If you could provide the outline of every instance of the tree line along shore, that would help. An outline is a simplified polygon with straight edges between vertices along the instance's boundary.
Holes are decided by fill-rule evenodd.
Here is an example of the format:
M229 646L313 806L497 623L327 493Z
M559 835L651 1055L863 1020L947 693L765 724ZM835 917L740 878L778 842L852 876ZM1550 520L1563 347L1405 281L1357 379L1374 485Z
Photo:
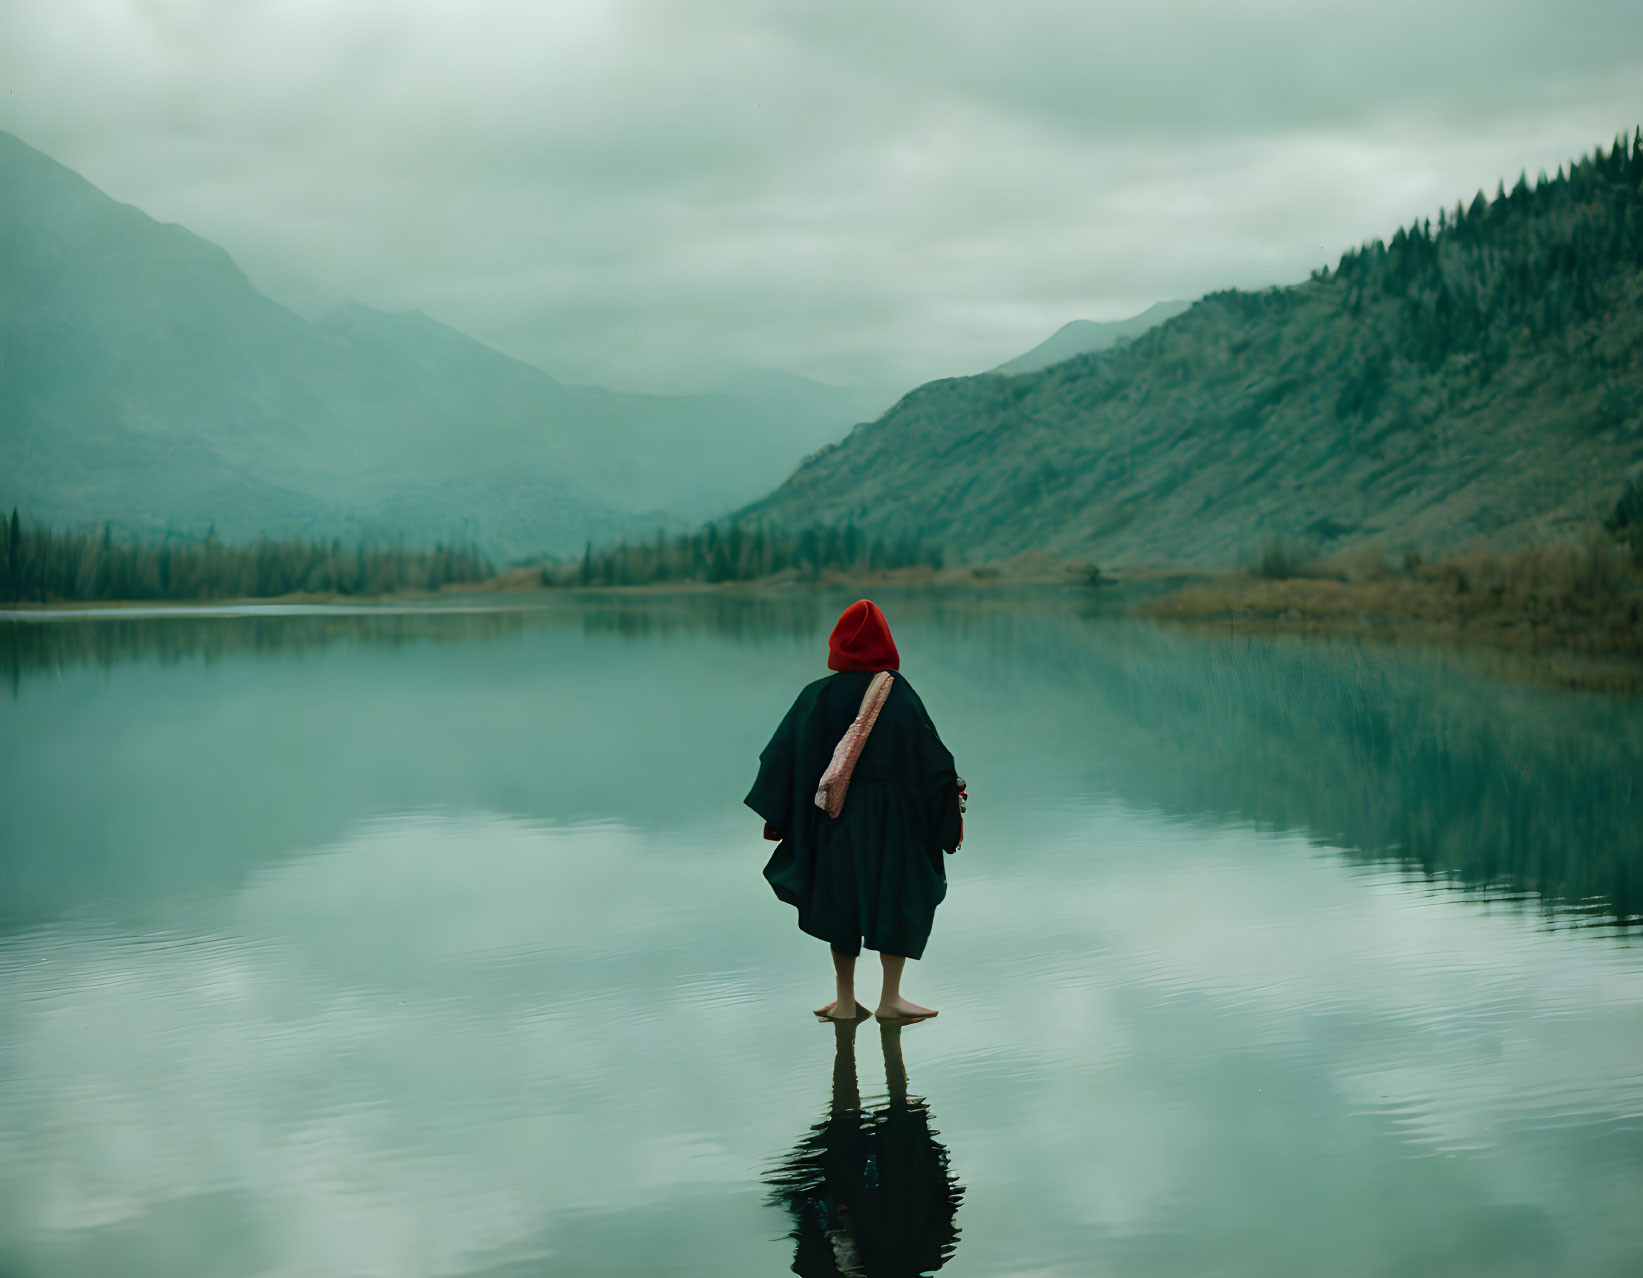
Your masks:
M224 544L212 533L194 539L170 534L158 539L116 535L110 525L94 532L23 523L15 509L8 520L0 520L0 602L39 605L93 602L178 602L278 598L295 595L330 595L365 598L484 582L496 576L493 564L473 547L438 544L431 549L407 547L401 544L344 546L340 540L259 540L243 545Z
M868 537L857 525L814 526L795 533L762 525L746 526L734 521L722 529L715 523L671 537L661 530L650 540L622 542L596 550L589 541L578 564L545 564L540 570L541 583L550 587L632 586L674 583L719 583L760 581L788 574L814 582L828 575L863 576L924 567L939 573L947 562L944 550L909 535Z
M446 590L552 591L720 588L749 584L928 584L959 588L1033 582L1091 588L1160 575L1139 569L1105 572L1089 562L1044 555L1020 556L1006 564L952 564L943 550L913 537L869 536L855 524L790 531L733 523L598 547L589 542L581 556L502 570L473 547L442 545L429 549L298 540L226 545L214 538L157 540L23 524L16 511L0 524L0 601L27 606L135 602L197 602L307 598L367 599ZM1177 572L1185 583L1163 593L1151 589L1130 611L1155 621L1318 633L1351 633L1544 649L1643 661L1643 489L1633 483L1604 522L1577 542L1499 553L1481 550L1427 560L1412 552L1392 561L1371 546L1317 559L1296 543L1271 538L1246 567L1221 573Z
M943 571L945 552L910 536L869 538L853 525L808 528L797 533L732 524L596 547L589 541L580 560L546 560L500 572L487 556L471 545L437 544L431 549L319 539L259 540L240 545L172 533L156 539L116 534L110 525L93 531L24 523L15 508L8 520L0 520L0 602L40 606L81 603L198 602L309 597L371 598L448 589L619 588L647 586L714 585L788 579L816 582L841 578Z

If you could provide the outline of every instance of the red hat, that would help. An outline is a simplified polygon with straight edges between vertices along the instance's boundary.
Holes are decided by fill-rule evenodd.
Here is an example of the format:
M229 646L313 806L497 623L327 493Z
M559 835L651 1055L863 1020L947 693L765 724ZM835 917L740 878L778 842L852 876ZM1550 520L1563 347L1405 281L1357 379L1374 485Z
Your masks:
M845 610L830 634L828 668L842 672L859 672L899 669L899 654L882 611L870 600L859 600Z

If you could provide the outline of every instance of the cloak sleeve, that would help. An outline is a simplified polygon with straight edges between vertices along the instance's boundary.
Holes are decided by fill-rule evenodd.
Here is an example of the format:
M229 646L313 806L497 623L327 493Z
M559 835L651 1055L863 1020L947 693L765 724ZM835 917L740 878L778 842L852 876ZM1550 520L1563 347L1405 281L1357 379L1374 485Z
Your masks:
M959 803L959 793L955 778L944 783L940 788L934 803L936 840L943 851L949 854L956 852L963 839L963 823Z
M801 706L807 699L802 693L788 711L760 756L760 765L755 783L743 802L757 814L775 831L784 837L792 834L795 827L793 813Z
M954 853L964 836L957 774L953 757L940 738L921 700L917 704L919 723L919 773L927 828L933 843L946 853Z

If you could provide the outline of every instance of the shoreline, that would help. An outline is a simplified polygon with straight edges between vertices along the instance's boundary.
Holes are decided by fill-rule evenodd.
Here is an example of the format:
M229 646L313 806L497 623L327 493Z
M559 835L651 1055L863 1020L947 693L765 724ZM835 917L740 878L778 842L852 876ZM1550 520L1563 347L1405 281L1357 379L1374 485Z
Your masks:
M1327 576L1261 577L1234 573L1188 583L1179 589L1136 604L1129 614L1164 625L1228 635L1365 639L1402 646L1440 647L1526 664L1540 682L1591 690L1643 692L1643 591L1625 588L1618 579L1596 584L1568 579L1551 570L1525 576L1520 560L1453 561L1405 576L1378 575L1356 580Z
M1101 575L1097 586L1078 573L1016 573L924 568L863 579L832 575L814 581L788 576L741 582L661 582L627 586L543 586L535 570L507 573L486 582L369 597L329 594L191 601L59 601L0 610L0 621L32 626L59 622L439 617L542 613L595 606L620 607L707 599L789 601L820 595L947 596L1003 607L1029 594L1222 641L1282 638L1359 641L1396 647L1443 649L1489 677L1568 690L1631 696L1643 693L1643 592L1620 591L1602 612L1551 606L1542 598L1456 597L1433 583L1401 578L1352 581L1315 577L1272 579L1243 574L1134 569Z
M370 596L327 593L207 600L68 600L0 606L0 622L351 615L452 615L545 609L564 603L719 596L775 598L817 593L926 590L987 597L1017 588L1109 600L1115 611L1156 624L1232 637L1277 636L1362 639L1399 645L1438 646L1528 660L1560 686L1643 689L1643 592L1618 583L1583 593L1552 573L1517 582L1496 577L1522 568L1508 560L1450 561L1400 576L1384 572L1355 580L1338 575L1299 575L1280 578L1174 569L1127 568L1092 575L1088 563L1034 555L1006 563L934 570L925 565L859 577L831 572L813 580L792 572L750 581L664 581L630 585L544 584L538 568L514 569L482 582Z
M360 613L494 611L497 605L462 605L461 600L476 596L508 596L513 608L534 600L544 607L552 601L596 597L637 597L782 594L857 589L938 589L989 592L1012 587L1058 587L1092 590L1144 581L1181 580L1193 574L1137 571L1104 576L1100 588L1089 585L1085 563L1030 556L1031 562L968 566L937 571L926 567L891 570L862 577L830 572L812 580L792 571L760 579L716 582L693 580L660 581L629 585L545 584L538 568L513 569L481 582L454 584L435 590L413 590L374 595L357 595L323 592L277 596L179 600L150 599L21 601L0 605L0 620L63 618L237 615L291 615L354 612Z

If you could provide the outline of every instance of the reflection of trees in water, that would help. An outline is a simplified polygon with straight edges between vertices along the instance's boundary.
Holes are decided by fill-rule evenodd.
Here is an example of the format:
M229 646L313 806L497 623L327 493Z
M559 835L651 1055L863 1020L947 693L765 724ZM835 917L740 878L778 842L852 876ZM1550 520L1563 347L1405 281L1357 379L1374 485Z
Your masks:
M424 641L468 641L490 639L520 632L529 613L517 612L427 612L217 616L134 618L79 618L37 621L0 621L0 667L16 691L23 677L89 664L108 667L127 662L171 664L192 660L212 661L233 656L287 654L348 643L394 647Z
M779 594L696 592L623 594L591 592L520 598L514 606L476 603L472 611L436 606L401 611L223 615L203 611L198 616L71 618L25 621L0 620L0 669L16 688L23 677L85 664L108 666L130 661L162 664L242 655L283 654L346 643L394 647L417 642L470 642L514 635L530 629L577 628L590 635L654 640L707 632L752 645L767 645L775 638L825 647L825 636L838 612L856 596L850 591L805 589ZM906 620L946 628L964 626L982 607L971 597L930 593L899 598L894 607Z
M349 643L388 647L425 642L473 642L520 634L526 629L579 628L588 634L651 639L708 631L741 642L768 643L773 637L824 642L826 629L845 602L809 591L782 598L712 594L569 597L518 607L477 608L471 612L437 607L405 611L222 615L203 612L199 616L70 618L23 621L0 620L0 670L16 690L23 678L89 663L106 667L126 662L165 664L248 655L286 654Z
M763 645L778 637L812 642L824 634L848 599L829 610L833 599L808 590L790 595L768 596L716 593L608 596L586 600L579 609L586 633L631 638L667 638L705 631Z
M1129 801L1177 814L1249 820L1268 828L1303 831L1369 861L1388 861L1494 894L1531 893L1546 902L1625 919L1643 908L1643 703L1497 683L1443 657L1367 644L1308 639L1218 639L1170 633L1023 590L885 593L893 624L922 670L937 666L977 706L992 702L1003 723L1027 723L1088 781ZM23 679L83 663L208 661L238 655L284 654L327 645L484 641L542 627L643 640L710 632L751 648L776 642L819 646L848 592L803 590L785 594L702 593L560 596L532 610L0 622L0 667L16 689ZM1121 591L1084 597L1116 610Z
M959 1235L954 1218L964 1191L950 1172L947 1149L936 1140L925 1100L908 1096L898 1025L880 1025L888 1092L886 1103L869 1110L862 1109L853 1048L859 1022L834 1024L835 1056L829 1112L764 1179L771 1188L768 1201L785 1209L791 1217L795 1253L792 1271L805 1277L886 1278L926 1274L940 1268L953 1253Z
M974 607L938 599L896 608L891 623L917 620L940 633L942 661L972 684L976 703L989 698L1003 723L1027 723L1046 748L1032 753L1028 763L1039 769L1048 757L1080 774L1070 782L1175 815L1249 821L1265 829L1302 831L1366 862L1393 864L1497 898L1532 897L1550 909L1611 921L1637 921L1643 908L1643 702L1500 681L1478 674L1466 656L1347 640L1181 634L1114 615L1121 591L1066 602L989 599Z
M1175 813L1239 818L1273 829L1304 831L1365 861L1389 862L1501 898L1531 893L1548 905L1610 919L1636 919L1643 903L1643 701L1559 692L1484 679L1441 655L1306 639L1193 639L1126 624L1092 632L1088 624L1049 615L1032 625L997 622L989 638L994 661L1034 669L1062 695L1073 688L1090 737L1122 744L1091 748L1112 788L1123 798Z

